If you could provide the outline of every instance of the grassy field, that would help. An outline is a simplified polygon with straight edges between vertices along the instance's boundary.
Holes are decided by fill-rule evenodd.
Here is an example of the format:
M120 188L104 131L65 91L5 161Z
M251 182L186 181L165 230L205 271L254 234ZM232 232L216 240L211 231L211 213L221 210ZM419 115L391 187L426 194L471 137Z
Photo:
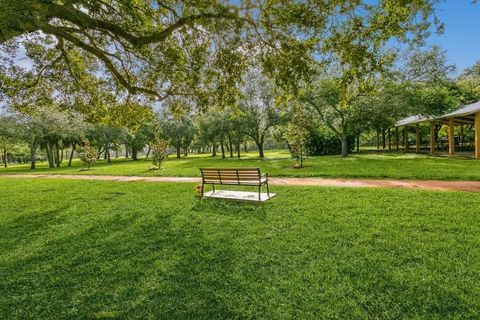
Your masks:
M268 203L260 205L195 199L192 184L115 183L98 181L14 180L0 179L0 319L11 319L316 319L325 318L348 319L478 319L480 315L480 225L478 221L480 194L463 192L428 192L408 190L278 187L273 190L279 195Z
M39 163L38 169L34 171L30 170L28 165L16 165L6 169L0 167L0 174L4 173L15 174L13 173L63 174L129 175L149 176L153 175L174 176L199 176L199 167L261 167L262 171L267 172L272 176L301 177L340 177L363 178L429 179L450 180L480 180L480 161L469 159L434 157L423 155L396 153L377 154L373 153L354 154L347 158L342 158L338 156L321 156L308 158L303 169L293 169L295 161L291 159L288 152L277 151L275 152L267 152L265 160L257 158L255 153L249 154L240 159L224 159L201 155L192 155L185 158L177 159L172 157L167 160L162 171L149 171L150 162L145 160L135 161L118 159L111 164L101 161L94 166L94 170L87 172L79 172L82 163L76 161L71 168L64 166L60 168L50 169L46 167L46 163Z

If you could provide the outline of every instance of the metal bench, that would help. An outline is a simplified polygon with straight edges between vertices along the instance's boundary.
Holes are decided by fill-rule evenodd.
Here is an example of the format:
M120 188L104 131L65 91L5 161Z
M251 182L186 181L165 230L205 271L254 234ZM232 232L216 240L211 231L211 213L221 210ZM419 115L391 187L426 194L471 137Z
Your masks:
M258 186L258 201L268 200L270 197L268 182L268 174L261 174L259 168L200 168L202 176L202 190L201 188L202 198L205 194L204 191L205 185L212 185L213 191L209 194L212 195L217 191L215 187L217 185L228 185L251 186ZM267 186L267 197L262 200L261 186ZM224 197L233 199L235 197ZM238 200L242 200L240 197Z

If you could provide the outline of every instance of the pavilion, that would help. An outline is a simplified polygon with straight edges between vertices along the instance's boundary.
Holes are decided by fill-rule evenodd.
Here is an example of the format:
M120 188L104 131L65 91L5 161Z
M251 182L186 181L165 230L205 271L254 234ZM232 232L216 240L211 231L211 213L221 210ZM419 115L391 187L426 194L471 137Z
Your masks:
M396 148L399 149L399 128L403 128L403 142L406 152L410 149L408 134L409 130L415 129L416 137L416 151L420 153L422 139L421 134L420 125L424 124L428 124L430 128L429 143L430 154L434 155L436 151L436 147L437 143L436 139L437 133L443 125L448 125L448 154L452 157L455 153L455 127L458 127L458 142L463 145L464 133L464 125L473 128L474 136L474 154L476 159L480 159L480 101L475 103L464 106L453 112L438 116L429 116L417 115L406 118L399 121L395 124L396 136Z

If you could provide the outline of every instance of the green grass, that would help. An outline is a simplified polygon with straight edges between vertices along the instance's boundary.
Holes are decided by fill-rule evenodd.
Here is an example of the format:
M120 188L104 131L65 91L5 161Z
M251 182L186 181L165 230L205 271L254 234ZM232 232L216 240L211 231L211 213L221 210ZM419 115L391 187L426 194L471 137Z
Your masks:
M314 319L326 318L347 319L478 319L480 315L480 225L478 221L480 193L434 192L406 190L320 188L306 187L274 187L277 197L264 205L194 199L193 184L114 183L101 181L25 180L0 179L0 319L90 319L107 318L130 319Z
M50 169L46 167L46 163L39 164L38 169L34 171L30 170L28 165L16 165L6 169L0 167L0 174L4 173L67 174L125 175L151 176L155 175L170 176L199 176L199 167L261 167L262 171L267 172L272 176L301 177L335 177L368 178L424 179L455 180L480 180L480 161L469 159L438 157L432 157L424 155L393 153L378 154L372 153L364 153L344 158L337 156L321 156L307 158L304 169L293 169L294 162L286 151L267 152L266 159L259 159L253 152L240 159L224 159L201 155L192 155L185 158L178 159L171 157L165 162L164 169L160 171L149 171L150 162L142 160L138 161L119 159L110 164L102 161L94 165L94 171L80 172L81 163L76 160L72 168L67 167L65 162L61 168Z

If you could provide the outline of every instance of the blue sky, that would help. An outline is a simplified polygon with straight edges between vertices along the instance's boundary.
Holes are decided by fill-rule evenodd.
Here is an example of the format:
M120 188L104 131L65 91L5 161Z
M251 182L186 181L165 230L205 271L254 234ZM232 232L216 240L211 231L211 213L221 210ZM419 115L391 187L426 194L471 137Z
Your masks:
M463 70L466 67L472 66L477 60L480 60L480 3L472 5L471 0L446 0L438 5L438 9L437 14L439 18L445 25L445 32L441 35L432 34L431 38L427 41L429 45L437 44L447 51L448 62L456 65L459 71Z

